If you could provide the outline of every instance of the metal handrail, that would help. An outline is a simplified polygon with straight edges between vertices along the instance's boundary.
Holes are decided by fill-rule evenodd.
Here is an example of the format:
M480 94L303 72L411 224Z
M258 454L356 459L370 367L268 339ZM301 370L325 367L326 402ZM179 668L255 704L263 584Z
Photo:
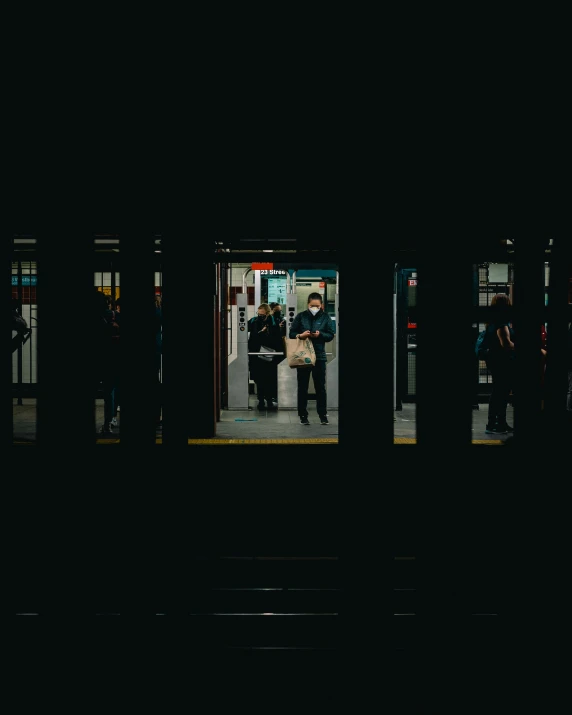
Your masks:
M245 269L243 273L242 284L243 289L242 291L243 293L247 293L247 291L246 276L252 271L251 267Z

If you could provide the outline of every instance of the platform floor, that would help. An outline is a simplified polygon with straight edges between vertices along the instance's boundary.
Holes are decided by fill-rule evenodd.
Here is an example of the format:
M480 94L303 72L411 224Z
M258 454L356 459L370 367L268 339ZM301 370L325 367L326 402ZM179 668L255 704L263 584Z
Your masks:
M258 411L257 406L257 397L251 394L249 410L222 410L221 419L217 424L216 441L248 440L293 441L307 440L316 443L338 443L338 410L330 410L328 414L330 425L321 425L315 407L315 401L310 401L308 406L310 426L300 425L296 410ZM36 399L27 398L22 400L23 404L18 406L16 398L13 402L14 442L34 443L36 439ZM102 426L104 414L103 400L99 399L95 401L95 418L98 429ZM120 438L121 411L118 415L118 427L113 429L113 434L105 437L105 442L114 441ZM161 434L159 430L156 436L160 439ZM194 440L193 442L204 442L206 440Z
M306 440L313 443L336 444L338 440L339 415L337 410L329 410L329 425L321 425L315 409L315 401L309 401L309 416L310 426L300 425L296 410L258 411L256 395L250 395L250 409L241 411L225 410L221 413L221 420L217 424L217 433L214 441L223 443L246 442L298 443ZM34 443L36 439L36 399L25 398L22 405L17 405L17 399L13 399L14 442ZM403 409L395 412L394 433L395 443L402 444L414 443L416 439L415 404L403 404ZM473 410L473 443L501 444L509 437L504 435L492 436L485 433L488 404L481 404L479 410ZM99 428L103 423L103 400L95 400L96 423ZM102 442L116 442L120 437L120 426ZM507 413L508 422L513 425L513 408L509 407ZM191 443L204 443L210 440L195 440ZM161 431L156 434L160 442Z
M396 420L394 424L394 441L401 444L414 443L416 438L416 405L412 403L403 404L403 409L395 412ZM510 435L488 435L485 431L488 413L488 403L479 404L479 409L472 410L472 441L475 443L502 444L508 439ZM514 410L512 406L507 407L507 420L510 425L514 426Z

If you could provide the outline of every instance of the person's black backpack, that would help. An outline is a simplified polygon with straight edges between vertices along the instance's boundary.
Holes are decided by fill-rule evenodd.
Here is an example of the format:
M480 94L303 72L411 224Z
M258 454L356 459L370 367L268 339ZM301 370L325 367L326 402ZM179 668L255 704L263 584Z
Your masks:
M11 342L12 348L12 352L14 352L19 348L26 344L26 343L31 336L32 330L28 325L26 320L19 314L18 310L14 308L12 312L12 331L16 333Z
M29 333L29 328L27 322L19 313L15 308L12 312L12 331L15 331L19 334L23 335Z

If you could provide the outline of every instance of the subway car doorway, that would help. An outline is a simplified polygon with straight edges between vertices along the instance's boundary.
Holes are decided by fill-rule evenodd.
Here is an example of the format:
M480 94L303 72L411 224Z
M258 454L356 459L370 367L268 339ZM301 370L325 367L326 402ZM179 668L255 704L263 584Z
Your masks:
M217 353L220 357L217 367L217 412L216 437L221 440L269 443L338 443L339 376L338 367L339 343L339 274L336 266L310 266L279 264L269 261L217 264ZM305 311L309 320L308 299L315 294L320 295L322 324L332 329L333 339L325 344L325 388L326 420L318 413L319 400L311 374L307 391L307 424L302 423L299 411L297 369L289 366L286 355L286 343L297 316ZM271 345L260 347L256 338L259 315L264 328L269 320L275 332ZM266 347L275 350L269 359Z

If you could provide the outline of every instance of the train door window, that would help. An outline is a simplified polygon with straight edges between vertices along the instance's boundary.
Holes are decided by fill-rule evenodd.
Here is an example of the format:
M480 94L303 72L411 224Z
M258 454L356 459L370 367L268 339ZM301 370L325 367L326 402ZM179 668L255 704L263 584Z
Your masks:
M394 266L394 304L393 308L394 324L394 369L393 373L394 385L394 442L398 444L403 443L413 443L416 437L417 325L417 295L418 277L416 268Z
M511 262L480 263L474 266L475 276L475 282L478 292L473 301L475 305L484 308L488 308L493 304L495 295L505 295L512 304L514 291L515 265ZM504 439L508 433L491 435L489 428L489 409L493 392L493 377L487 363L484 359L480 359L475 355L476 363L474 385L472 426L473 432L473 442L490 441L491 437ZM473 323L473 337L475 344L479 334L486 330L487 324L484 319L477 323ZM514 412L512 394L511 390L506 411L506 421L512 425Z
M311 376L308 391L308 408L310 429L300 423L297 401L297 372L289 367L286 358L286 342L292 322L297 314L308 309L308 296L313 292L318 292L322 298L324 311L332 321L335 330L338 307L336 270L310 270L303 272L287 266L252 268L252 264L233 263L224 271L219 272L219 288L224 294L219 296L222 319L227 325L220 341L220 370L217 382L220 392L217 396L220 419L217 424L217 438L244 437L252 439L269 439L275 442L314 439L337 442L338 406L338 368L336 350L338 335L326 345L326 385L328 424L322 425L317 412L317 395ZM275 352L270 362L257 352L266 346L255 347L260 342L252 338L254 327L251 322L273 302L281 306L283 322L272 346Z
M37 433L36 407L37 401L37 284L38 278L36 261L24 259L25 251L22 251L22 256L16 255L12 263L11 287L12 303L12 389L13 411L13 442L18 443L35 442ZM27 248L32 241L34 245L36 239L15 239L14 244L16 249Z
M99 442L111 440L116 441L120 439L120 422L121 398L120 389L117 378L119 367L118 361L117 364L101 366L100 374L98 376L94 406L95 414L95 421ZM121 317L121 286L120 273L110 265L108 270L94 271L94 287L106 298L108 311L107 318L111 329L119 332Z

